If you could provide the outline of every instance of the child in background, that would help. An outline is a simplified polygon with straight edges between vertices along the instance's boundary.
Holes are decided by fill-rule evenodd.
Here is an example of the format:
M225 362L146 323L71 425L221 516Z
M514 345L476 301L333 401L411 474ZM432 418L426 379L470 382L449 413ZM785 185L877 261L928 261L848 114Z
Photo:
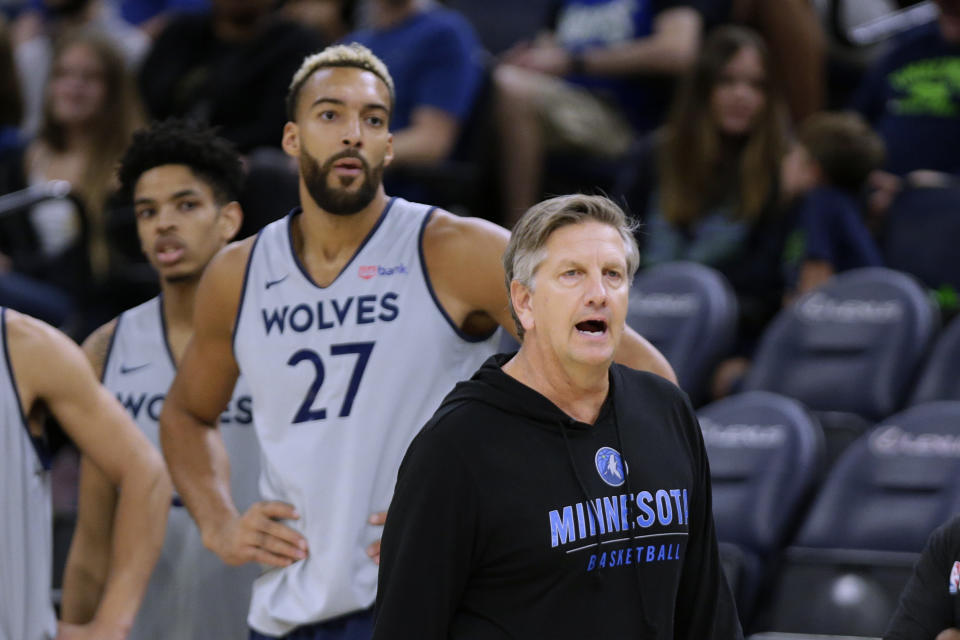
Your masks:
M787 244L788 285L792 283L792 295L799 295L817 287L836 273L855 268L882 265L881 254L867 227L863 214L862 195L870 173L881 166L885 152L882 140L859 115L851 112L821 112L810 117L801 126L796 144L784 161L782 178L785 190L800 198L796 211L796 226Z

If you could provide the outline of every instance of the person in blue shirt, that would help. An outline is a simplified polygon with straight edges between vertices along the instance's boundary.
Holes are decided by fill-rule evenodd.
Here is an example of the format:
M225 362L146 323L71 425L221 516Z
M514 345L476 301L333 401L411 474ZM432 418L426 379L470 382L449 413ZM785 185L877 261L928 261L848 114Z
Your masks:
M590 158L620 158L627 151L635 135L648 131L659 124L671 95L669 79L678 77L694 64L699 49L704 17L699 2L684 0L557 0L553 27L531 43L521 43L505 54L493 77L497 92L496 119L500 141L499 166L508 227L540 197L543 159L556 151L579 153Z
M793 174L784 181L801 197L796 212L796 227L788 242L787 257L794 294L801 294L820 285L835 273L858 267L882 265L882 256L865 222L861 199L870 173L882 164L884 157L884 145L881 139L857 113L822 112L807 119L799 131L798 142L785 161L785 174Z
M356 42L364 45L385 62L395 80L396 102L391 117L391 130L394 134L394 168L406 165L434 165L447 159L453 149L462 125L471 112L483 78L482 49L474 29L458 12L417 0L375 0L372 5L371 26L354 32L344 38L344 42Z

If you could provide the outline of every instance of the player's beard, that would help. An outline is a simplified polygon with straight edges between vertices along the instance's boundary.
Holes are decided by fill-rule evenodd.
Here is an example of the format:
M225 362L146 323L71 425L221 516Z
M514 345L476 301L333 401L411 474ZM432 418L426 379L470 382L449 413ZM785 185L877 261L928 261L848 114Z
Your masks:
M320 208L334 215L353 215L365 208L373 200L381 183L384 166L382 162L372 169L361 155L353 149L347 149L328 158L322 165L305 150L301 149L299 161L302 176L310 196ZM361 179L362 183L356 191L348 191L345 186L341 188L329 186L328 178L334 163L345 158L352 158L360 161L363 168L363 176L354 179Z

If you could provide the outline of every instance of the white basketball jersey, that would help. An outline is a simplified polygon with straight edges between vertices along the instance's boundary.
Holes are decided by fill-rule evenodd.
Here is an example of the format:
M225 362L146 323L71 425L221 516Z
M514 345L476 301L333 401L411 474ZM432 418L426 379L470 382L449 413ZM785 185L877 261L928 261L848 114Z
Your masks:
M264 452L261 488L265 499L288 502L298 510L301 519L285 523L304 534L309 544L309 557L284 569L271 569L256 581L249 622L260 633L279 636L294 628L370 607L375 599L377 569L364 550L381 536L382 527L367 524L369 514L388 509L399 465L409 443L457 381L469 377L495 349L495 338L472 339L462 334L438 304L422 261L421 236L431 211L428 207L393 198L357 252L329 287L316 286L292 249L291 224L297 212L262 229L251 252L234 337L235 356L254 396L254 420Z
M49 462L42 444L32 438L24 415L11 364L7 341L6 310L0 306L0 325L4 362L0 369L0 469L0 611L0 640L52 640L56 634L56 621L51 597L52 575L52 507L50 487Z
M259 566L229 567L203 545L199 531L186 508L176 497L169 514L164 546L130 635L129 640L229 640L247 638L249 633L246 621L253 581L259 574ZM103 384L116 396L154 445L159 446L159 417L165 396L175 377L175 364L167 342L162 310L162 298L157 297L119 315L103 371ZM259 449L252 423L251 397L244 382L240 377L227 409L221 416L220 428L230 461L232 497L241 512L258 499Z

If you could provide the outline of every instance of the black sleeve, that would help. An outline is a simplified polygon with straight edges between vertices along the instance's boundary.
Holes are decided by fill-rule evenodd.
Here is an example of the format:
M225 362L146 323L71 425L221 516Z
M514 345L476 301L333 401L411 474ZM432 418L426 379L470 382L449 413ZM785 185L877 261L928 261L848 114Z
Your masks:
M377 596L374 640L445 640L468 579L476 536L477 504L475 487L457 449L428 427L414 439L399 469L396 490L390 506L382 538L381 557Z
M951 565L958 559L956 553L960 536L960 516L956 518L934 531L916 564L912 575L901 595L898 607L884 635L884 640L933 640L942 630L960 625L955 615L955 602L959 595L948 592Z
M691 501L689 534L675 607L675 638L695 640L710 638L729 640L742 640L743 635L732 594L720 564L717 538L713 519L709 465L698 421L687 399L679 409L685 414L682 418L686 424L692 448L694 471L697 482L697 490Z

